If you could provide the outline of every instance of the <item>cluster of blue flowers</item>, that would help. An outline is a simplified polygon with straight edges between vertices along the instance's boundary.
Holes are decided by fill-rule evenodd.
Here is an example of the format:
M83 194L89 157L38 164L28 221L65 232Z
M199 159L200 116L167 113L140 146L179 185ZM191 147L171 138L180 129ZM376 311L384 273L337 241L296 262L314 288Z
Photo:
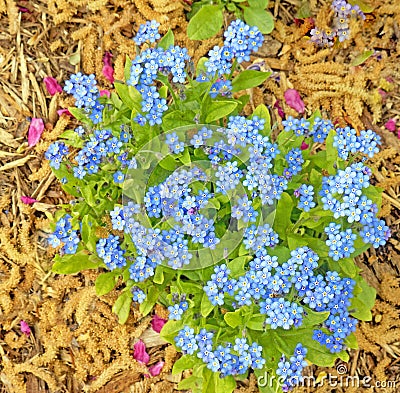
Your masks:
M310 122L303 118L298 119L288 115L287 119L282 121L282 126L283 124L285 132L293 131L296 136L313 137L314 142L323 143L326 139L330 131L335 129L333 123L329 120L322 119L318 117L315 118L312 126L310 130Z
M256 222L259 213L253 208L252 203L253 202L248 199L247 195L242 196L244 197L238 199L236 202L237 204L233 205L231 211L231 217L241 220L246 223L249 222Z
M205 187L194 194L189 186L191 182L195 180L203 182L207 182L207 177L203 171L196 167L194 167L189 170L181 169L172 174L163 182L158 185L149 188L144 199L145 204L149 217L168 219L171 218L175 220L182 236L188 235L193 243L199 243L208 248L214 249L219 240L216 236L213 221L200 213L201 209L207 206L209 199L214 195Z
M235 161L231 162L227 161L223 166L218 166L218 170L215 174L218 180L216 182L216 192L219 192L224 195L227 194L227 190L233 190L239 184L240 180L243 176L243 171L238 168L238 163Z
M135 119L139 125L143 125L147 122L152 126L156 124L161 124L163 114L168 108L165 98L161 98L154 84L160 72L165 75L172 74L172 83L184 83L187 75L185 70L186 64L190 59L186 48L171 45L166 51L162 47L150 48L143 51L132 61L130 69L130 77L127 81L128 85L135 86L140 93L143 99L142 104L142 111L144 115L138 114ZM140 46L147 41L153 43L160 38L158 31L159 23L152 21L141 26L138 33L134 39L135 43Z
M230 271L225 264L215 266L213 274L203 289L212 304L222 306L226 301L225 296L229 296L234 298L233 304L235 308L259 302L260 312L267 315L265 322L272 330L281 327L288 330L291 326L301 326L303 319L303 308L296 302L290 302L283 297L294 289L299 297L304 297L313 276L313 272L318 266L319 257L315 252L306 247L301 247L291 252L291 257L283 264L279 265L276 256L270 257L263 248L250 263L249 268L244 275L237 279L229 278Z
M179 140L179 138L176 133L171 133L167 135L166 139L166 143L169 147L170 151L175 154L176 154L180 153L184 151L184 142Z
M132 297L133 301L139 303L139 304L143 303L146 298L146 295L141 289L136 286L135 286L131 288Z
M216 98L219 94L223 97L231 97L232 93L231 92L232 88L232 84L230 80L218 79L211 87L209 94L211 98Z
M288 116L287 119L286 119L282 121L282 125L284 126L284 131L289 132L289 131L293 131L296 136L304 136L302 135L308 136L310 132L309 130L310 126L310 122L303 118L298 119L293 117L294 116Z
M348 258L355 250L354 246L354 242L357 237L353 232L351 228L347 229L344 231L340 231L340 224L330 223L328 227L325 228L325 231L328 237L326 241L327 246L329 246L329 255L333 260L337 261L343 258Z
M67 156L69 154L69 150L67 146L62 142L53 142L49 147L45 153L45 158L50 161L49 165L53 168L57 170L60 168L63 158Z
M276 374L281 378L279 378L282 389L283 392L287 392L293 389L297 385L303 381L302 370L307 366L307 362L305 361L305 357L307 353L307 348L303 347L300 343L296 346L293 356L291 356L288 361L283 354L278 364L278 369L277 367Z
M390 235L389 229L383 220L376 219L377 206L362 193L363 189L369 186L370 169L361 163L355 163L343 170L339 170L335 176L323 177L321 195L324 209L332 211L336 219L346 217L348 223L351 224L355 223L360 230L360 234L365 243L370 243L376 248L384 244ZM348 245L351 250L351 241ZM341 255L339 251L335 255Z
M356 153L361 153L371 158L379 151L378 145L381 141L381 137L371 130L364 130L360 131L360 135L357 135L356 131L348 126L344 128L337 128L336 131L337 134L334 137L334 145L338 151L339 157L345 160L348 158L349 153L355 154Z
M198 148L206 143L207 140L211 138L213 134L212 130L211 130L206 127L204 127L200 129L197 134L193 135L192 140L191 138L190 143L194 148Z
M333 0L331 7L334 12L334 26L332 30L326 30L315 28L311 30L311 41L318 46L333 46L335 37L339 38L338 39L340 43L350 38L350 33L349 22L350 18L358 16L365 20L365 16L358 5L353 5L353 6L344 0Z
M284 298L268 298L264 301L260 302L260 312L267 315L265 322L266 325L270 325L271 330L280 327L287 330L291 328L292 326L297 327L302 324L303 316L303 308L295 302L286 301ZM273 288L279 288L282 284L283 280L276 277L272 277L271 286Z
M102 120L102 112L105 106L99 102L100 93L97 87L97 82L94 74L86 75L79 72L76 74L71 75L70 79L65 82L64 90L69 94L72 94L75 99L75 106L79 108L84 108L87 113L94 124L99 124Z
M186 299L186 295L182 295L179 299L176 299L177 297L175 293L173 297L173 300L177 300L174 304L169 306L168 308L169 314L169 319L172 320L181 320L183 314L189 307L189 305Z
M297 206L298 208L303 210L307 212L311 209L316 206L315 202L313 201L314 193L314 187L311 185L302 184L298 189L293 192L295 196L300 198L299 202Z
M119 138L113 135L110 129L102 129L100 130L95 130L88 140L84 144L82 148L78 153L75 158L78 165L73 168L73 173L76 178L83 179L88 174L94 174L99 172L101 162L104 162L106 157L116 158L116 161L120 163L122 167L129 165L127 153L122 152L123 145L130 140L131 136L125 131L121 131ZM116 176L113 177L118 183L118 176L121 172L117 172Z
M154 20L150 21L148 21L144 24L140 25L137 35L134 37L134 41L136 45L141 46L143 43L148 42L153 43L159 39L160 39L160 35L158 32L158 28L160 24Z
M326 139L330 131L335 129L334 124L329 120L317 117L314 119L314 123L312 128L310 132L309 131L309 136L313 136L314 142L323 143Z
M228 279L230 271L225 264L221 264L216 266L210 280L206 284L203 289L212 305L224 305L224 294L228 292L231 296L237 289L237 281L234 279Z
M302 165L304 161L301 150L297 148L292 148L287 154L285 158L289 166L288 167L284 169L283 174L285 178L290 179L297 174L302 171Z
M245 230L243 243L247 249L255 252L257 256L265 252L265 247L273 247L279 243L279 239L278 234L275 233L269 224L265 224L258 226L252 225Z
M224 160L230 160L236 155L240 154L241 150L232 146L232 145L226 143L222 140L214 143L213 147L206 147L204 150L208 153L208 157L210 161L214 166L220 163Z
M267 137L263 137L258 133L264 129L265 120L258 117L259 116L253 116L250 120L242 116L230 116L226 129L224 131L228 139L228 143L233 146L237 144L238 145L245 147L250 144L260 148L257 156L267 153L267 151L269 140Z
M224 34L224 43L222 47L216 46L208 52L209 58L205 64L207 72L207 76L211 77L227 75L231 72L232 60L235 59L239 63L250 60L250 54L258 50L261 46L263 42L263 36L257 27L250 27L240 20L236 20L231 22Z
M192 327L185 326L178 334L175 338L175 342L177 347L181 348L183 353L192 355L196 353L198 358L202 360L212 372L219 372L222 378L228 375L241 375L248 371L249 368L256 369L260 369L265 365L265 360L262 356L262 347L255 342L250 345L246 338L236 338L234 343L227 342L226 345L219 345L214 349L213 341L214 333L202 328L197 335Z
M72 217L67 213L65 216L59 219L56 225L55 231L49 236L49 243L53 248L60 246L63 242L64 244L62 251L67 254L73 254L76 252L78 245L80 241L77 231L72 229L71 221Z
M125 257L125 252L121 249L120 244L120 237L116 236L110 234L107 238L103 238L99 239L96 245L96 250L98 255L104 262L109 270L112 270L126 266L127 261Z
M349 335L355 331L357 322L355 318L351 317L348 310L350 306L350 300L353 296L353 291L355 284L354 280L347 278L340 278L337 272L332 272L328 271L325 276L319 275L313 279L303 301L308 304L310 308L314 308L317 311L331 311L328 318L324 323L324 327L328 328L329 334L319 329L314 330L313 338L321 344L326 346L332 353L340 352L345 346L344 341Z

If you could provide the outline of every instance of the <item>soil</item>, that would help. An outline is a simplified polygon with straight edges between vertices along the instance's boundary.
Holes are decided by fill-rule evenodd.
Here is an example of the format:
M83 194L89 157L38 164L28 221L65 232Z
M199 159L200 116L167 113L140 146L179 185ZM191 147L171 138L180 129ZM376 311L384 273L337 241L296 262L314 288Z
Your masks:
M133 305L127 324L120 326L111 308L118 294L116 290L100 298L95 295L94 284L98 271L88 271L66 277L51 273L53 250L47 246L50 219L60 204L70 200L61 190L44 158L47 147L66 129L75 126L74 119L56 112L72 103L63 92L50 97L43 82L44 77L53 76L61 83L73 72L95 73L102 88L113 89L102 73L102 60L106 52L112 53L116 79L122 79L125 54L134 56L134 46L131 39L141 23L152 18L161 22L161 33L173 29L178 44L187 46L195 62L222 40L220 36L201 43L184 38L187 25L185 14L190 8L190 1L144 0L40 0L26 1L0 0L0 360L0 393L79 392L173 392L184 375L171 375L172 364L179 356L172 347L164 344L150 326L150 317L143 318ZM378 292L372 321L360 323L357 330L359 349L350 351L350 360L346 365L338 361L335 368L307 367L305 373L323 379L327 375L369 377L371 387L322 383L319 387L299 388L295 392L400 392L400 237L400 138L384 126L389 119L394 119L400 128L399 56L400 52L400 4L395 0L371 1L372 9L365 20L351 22L351 39L331 48L315 48L306 36L314 23L322 27L328 26L332 18L329 1L274 0L268 6L274 16L276 27L252 62L262 62L262 67L274 73L263 86L252 90L248 112L263 101L269 108L274 121L279 122L278 105L289 115L297 115L284 102L283 93L288 87L297 89L305 102L309 115L318 108L340 125L349 124L358 130L371 128L383 138L382 150L370 163L374 171L373 182L383 188L383 204L380 214L391 228L392 236L385 246L369 250L356 260L363 276ZM151 358L148 367L162 360L165 364L159 377L150 377L147 368L133 359L133 344L139 337L145 342ZM45 130L39 143L32 147L28 147L27 134L31 118L43 118ZM237 392L256 392L255 378L251 376L248 380L238 382ZM296 15L300 4L309 3L313 19L297 20ZM39 201L29 206L21 202L21 196L29 196ZM371 49L375 53L359 65L359 56ZM31 334L24 334L19 326L23 319L31 328ZM155 313L166 317L166 311L157 306Z

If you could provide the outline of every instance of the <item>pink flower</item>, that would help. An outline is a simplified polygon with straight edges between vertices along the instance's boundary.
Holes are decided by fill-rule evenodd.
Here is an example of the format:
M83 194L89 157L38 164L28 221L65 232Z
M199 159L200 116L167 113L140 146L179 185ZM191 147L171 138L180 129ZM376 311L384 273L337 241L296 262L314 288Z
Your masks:
M55 78L51 77L45 77L44 80L43 80L49 93L53 96L57 93L61 93L62 92L62 88L59 84Z
M23 320L21 320L20 323L20 328L21 332L28 336L31 334L31 330L28 324Z
M397 131L397 136L399 140L400 138L400 127Z
M303 113L305 109L305 105L300 96L297 90L293 89L287 89L284 94L285 100L288 105L289 106L294 109L299 113Z
M165 361L160 361L154 365L150 367L149 366L149 371L152 377L157 376L160 374L160 373L165 363L163 362Z
M393 118L389 120L385 123L386 130L387 129L392 132L395 132L396 130L396 122Z
M146 364L149 362L150 358L146 351L146 348L144 342L141 340L139 340L134 346L134 355L133 355L136 360L142 363Z
M107 96L109 99L111 94L109 90L100 90L100 96Z
M278 109L278 115L282 118L286 117L285 116L285 114L281 106L280 107L280 102L281 101L277 100L274 105L275 106L273 107Z
M387 94L387 92L386 92L382 89L378 89L378 92L381 96L383 100L386 98Z
M305 150L308 149L309 145L310 144L308 144L303 141L300 148L301 150Z
M107 80L111 83L114 83L114 70L111 64L111 58L113 57L111 53L110 52L106 52L103 58L103 63L104 65L102 70L103 74Z
M32 204L39 201L37 201L37 200L28 196L21 196L21 201L25 204Z
M32 146L36 145L38 141L39 141L44 129L44 123L42 119L40 118L32 118L28 132L28 146L32 147Z
M61 109L57 110L57 114L60 116L64 114L70 117L74 117L73 116L68 109L64 108L65 109Z
M156 314L154 314L151 323L152 327L155 332L160 333L161 330L167 321L167 320L164 319L160 317Z

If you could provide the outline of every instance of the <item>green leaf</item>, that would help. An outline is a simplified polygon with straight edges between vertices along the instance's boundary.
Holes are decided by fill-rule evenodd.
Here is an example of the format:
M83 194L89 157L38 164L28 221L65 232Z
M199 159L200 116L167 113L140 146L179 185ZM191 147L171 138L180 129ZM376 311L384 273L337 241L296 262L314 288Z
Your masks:
M82 108L70 107L68 107L69 112L79 121L85 122L85 119L87 124L87 115Z
M351 278L355 278L358 274L359 270L356 265L353 258L344 258L336 262L339 266L345 277Z
M328 135L326 141L326 163L328 172L331 174L328 167L331 166L338 158L338 152L337 148L333 146L334 138L335 134L336 136L336 132L335 130L331 130Z
M264 322L265 324L266 316L262 314L255 314L246 322L246 326L250 329L260 331L264 331L265 329Z
M254 70L244 70L237 75L232 81L232 92L235 92L255 87L263 83L271 74L271 72L265 72Z
M176 361L172 369L172 375L178 374L179 373L185 370L191 369L195 363L196 359L193 356L189 355L184 355Z
M132 302L132 296L130 292L131 291L125 291L118 297L114 305L113 304L112 310L118 317L118 321L120 324L124 324L127 320L129 316L130 310L130 306Z
M52 272L60 274L74 274L84 270L91 269L95 269L99 267L101 263L94 263L91 258L91 255L87 254L83 249L75 254L66 254L61 257L60 255L56 255L54 259L54 263L52 267Z
M375 204L379 207L382 205L382 193L383 189L372 185L368 185L370 186L364 189L363 190L363 194L368 198Z
M164 273L163 269L161 265L158 265L155 270L155 273L153 277L153 282L157 284L163 284L164 280Z
M97 278L95 282L96 295L100 296L105 295L113 290L117 281L117 277L115 273L116 272L107 272L105 273L101 273Z
M169 156L166 156L160 161L158 163L159 166L169 171L174 171L177 167L179 165L178 163L172 155L167 155Z
M321 312L317 312L303 305L302 306L303 310L308 314L303 317L303 321L301 326L302 328L311 327L315 327L315 326L320 324L323 322L329 317L330 313L329 311Z
M274 22L273 17L271 13L261 8L254 8L244 7L244 21L251 26L257 26L261 33L267 34L271 33L274 28Z
M263 104L261 104L257 106L252 115L254 118L254 116L258 116L260 118L265 120L264 129L264 130L260 132L266 131L269 134L271 130L271 119L270 114L268 108Z
M148 291L146 297L146 299L140 305L140 311L143 316L145 316L151 312L154 306L157 301L160 294L159 290L156 286L152 286Z
M209 59L206 57L201 57L198 61L196 68L196 76L198 76L202 73L206 73L207 68L206 68L205 64Z
M194 122L195 112L191 111L184 111L184 112L177 110L170 112L163 116L162 128L164 131L168 131L175 128L192 124L196 123Z
M75 131L71 130L67 130L60 135L60 138L65 139L64 143L67 145L78 148L82 148L83 146L84 141L83 140Z
M178 321L174 320L169 320L163 327L160 333L160 337L162 338L166 341L170 343L175 343L174 339L178 333L183 327L183 321L181 320Z
M185 148L185 149L182 154L179 158L179 159L183 164L187 166L190 165L191 161L190 153L188 148Z
M190 390L194 393L195 388L197 392L199 390L200 390L202 385L203 379L203 378L197 376L191 375L191 376L180 381L177 387L178 390Z
M174 45L174 35L171 29L169 29L167 33L163 36L159 42L158 41L157 47L163 48L165 50L169 49L170 46Z
M371 310L375 303L376 295L376 290L368 285L364 279L360 276L355 276L356 284L354 291L357 295L351 299L351 306L350 308L354 310L351 314L354 317L361 320L368 321L372 320L372 315Z
M228 261L227 267L229 268L230 272L230 276L234 278L238 278L244 274L244 268L245 264L251 260L252 256L247 255L245 256L240 256L236 258L229 262Z
M226 9L231 12L235 12L237 9L236 5L233 3L227 3L226 5Z
M250 7L255 8L259 8L264 9L268 6L269 0L248 0Z
M124 78L125 82L130 79L131 72L131 68L132 62L128 56L129 55L126 55L124 69Z
M223 24L223 15L222 8L218 5L204 5L192 18L189 22L187 29L187 34L190 40L202 40L210 38L217 34L221 28Z
M221 378L220 377L217 373L212 373L214 374L215 392L216 393L231 393L236 387L236 382L233 376L228 376ZM207 391L207 393L210 393L210 391Z
M319 238L312 237L310 236L306 236L298 234L290 233L287 237L288 245L291 250L295 249L299 247L303 247L306 246L317 252L320 257L323 258L328 257L329 249L325 242Z
M239 309L234 312L228 312L224 315L224 319L225 321L230 327L235 328L243 324L243 319L241 315L241 310Z
M215 306L214 307L208 298L208 297L206 293L203 293L203 296L201 302L200 310L203 317L207 317L213 310Z
M94 190L95 191L90 184L89 184L82 186L80 190L82 195L85 200L85 201L89 206L94 207L98 205L97 200L93 194Z
M205 123L210 123L221 118L226 116L233 112L237 106L237 102L231 101L212 101L211 105L207 108L206 117L205 121L207 122Z
M273 225L274 230L278 233L281 240L286 240L287 236L287 231L288 227L292 224L291 221L291 215L294 204L292 198L288 193L284 192L281 196L280 200L278 202L276 209L276 218Z
M352 66L357 66L362 64L363 63L370 57L374 54L374 50L368 50L366 51L365 51L361 54L355 57L351 63L349 64Z
M75 66L79 64L81 59L81 56L79 51L78 51L69 56L68 60L71 65Z
M345 356L343 352L338 353L332 353L324 346L312 338L314 329L310 328L305 329L301 328L286 330L280 328L271 332L275 342L279 349L288 356L292 356L294 349L298 343L302 343L308 350L306 358L312 363L318 366L325 367L332 367L335 363L337 357Z
M354 333L351 333L350 335L345 338L344 343L348 348L353 349L358 349L358 345L356 337L355 337Z
M310 4L309 0L303 0L301 3L299 8L295 16L296 18L300 19L304 19L310 17L311 17L312 13L311 14Z
M357 5L358 5L362 12L366 13L370 13L374 11L374 7L368 4L362 0L350 0L348 1L352 6Z
M205 367L203 370L203 382L202 393L230 393L236 388L236 384L235 379L231 376L221 378L219 373L214 373L209 369Z
M128 108L132 110L141 111L141 107L142 97L138 90L134 87L122 83L116 82L115 81L114 86L118 94L118 95L122 101Z

